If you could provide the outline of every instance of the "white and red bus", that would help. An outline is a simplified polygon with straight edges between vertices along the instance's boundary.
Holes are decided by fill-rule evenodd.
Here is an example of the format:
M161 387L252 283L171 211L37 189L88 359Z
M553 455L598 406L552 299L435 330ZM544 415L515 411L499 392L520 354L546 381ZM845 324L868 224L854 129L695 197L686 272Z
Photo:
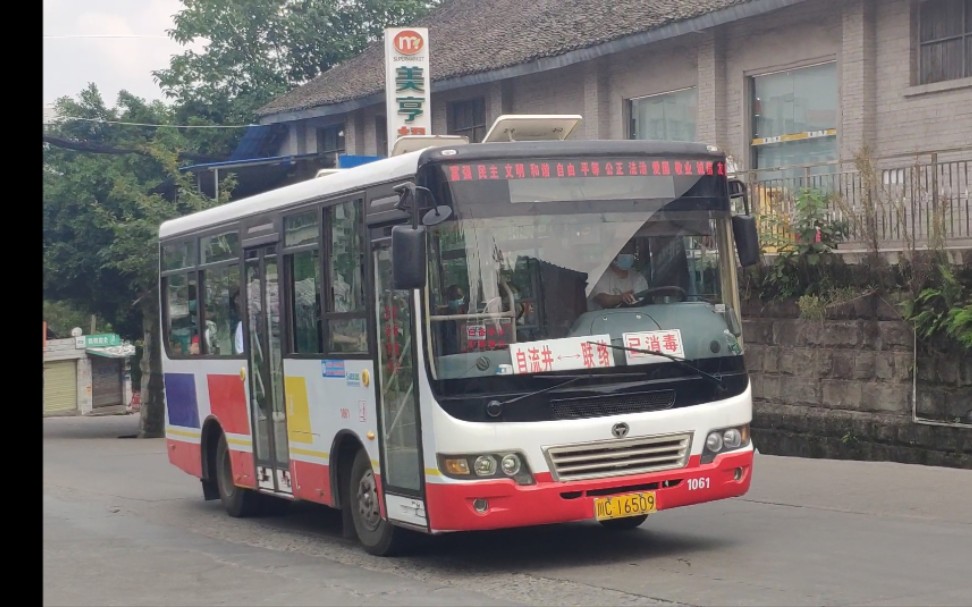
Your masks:
M346 530L374 554L393 554L416 532L432 534L590 520L611 528L634 528L657 511L743 495L750 487L753 459L749 430L752 412L750 383L744 366L736 268L759 260L753 218L732 212L731 195L745 196L745 189L727 177L725 155L703 144L635 141L566 141L563 116L501 118L486 140L533 133L534 140L464 144L447 141L168 221L160 226L161 298L167 453L171 463L201 480L204 499L220 499L233 517L264 513L301 499L341 509Z

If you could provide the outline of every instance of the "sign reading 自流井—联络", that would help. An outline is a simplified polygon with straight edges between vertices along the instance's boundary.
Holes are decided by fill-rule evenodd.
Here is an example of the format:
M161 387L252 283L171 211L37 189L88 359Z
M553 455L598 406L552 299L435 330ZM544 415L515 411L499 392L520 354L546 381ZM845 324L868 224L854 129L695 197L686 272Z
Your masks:
M389 156L398 137L409 135L431 135L429 56L428 28L385 28L386 103L386 112L388 151Z

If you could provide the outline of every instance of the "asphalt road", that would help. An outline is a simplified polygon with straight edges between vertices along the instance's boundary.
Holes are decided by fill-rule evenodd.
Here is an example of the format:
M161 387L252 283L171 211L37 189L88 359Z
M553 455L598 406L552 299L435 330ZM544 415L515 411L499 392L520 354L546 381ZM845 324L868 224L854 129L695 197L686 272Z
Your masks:
M657 513L636 531L611 532L592 522L476 534L454 534L427 541L412 555L398 558L372 557L341 535L339 516L328 508L299 504L284 516L254 519L230 519L216 502L203 502L198 481L168 464L162 439L135 439L137 416L44 418L43 428L43 604L52 606L339 605L676 605L817 606L830 605L972 606L972 471L884 463L813 460L757 455L752 490L742 498Z

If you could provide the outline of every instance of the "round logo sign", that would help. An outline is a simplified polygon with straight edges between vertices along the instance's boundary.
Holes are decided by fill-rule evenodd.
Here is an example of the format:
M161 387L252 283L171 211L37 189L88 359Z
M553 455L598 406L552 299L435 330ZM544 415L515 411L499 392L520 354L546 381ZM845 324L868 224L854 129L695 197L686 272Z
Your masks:
M420 33L413 30L403 30L396 34L393 39L394 48L401 54L408 55L414 55L423 50L424 42L423 38Z

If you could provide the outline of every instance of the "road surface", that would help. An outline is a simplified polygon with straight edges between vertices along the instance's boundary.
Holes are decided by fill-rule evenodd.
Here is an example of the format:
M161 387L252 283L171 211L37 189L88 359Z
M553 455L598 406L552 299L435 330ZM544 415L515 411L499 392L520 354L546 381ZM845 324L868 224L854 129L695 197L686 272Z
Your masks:
M339 515L329 509L311 504L296 505L286 516L236 520L225 515L218 501L203 502L198 481L168 464L162 439L136 439L138 417L124 416L44 418L43 583L45 605L189 606L194 605L598 605L893 606L972 605L972 471L887 463L816 460L757 455L751 492L742 498L657 513L636 531L611 532L592 522L476 534L453 534L428 541L406 558L373 558L341 535Z

